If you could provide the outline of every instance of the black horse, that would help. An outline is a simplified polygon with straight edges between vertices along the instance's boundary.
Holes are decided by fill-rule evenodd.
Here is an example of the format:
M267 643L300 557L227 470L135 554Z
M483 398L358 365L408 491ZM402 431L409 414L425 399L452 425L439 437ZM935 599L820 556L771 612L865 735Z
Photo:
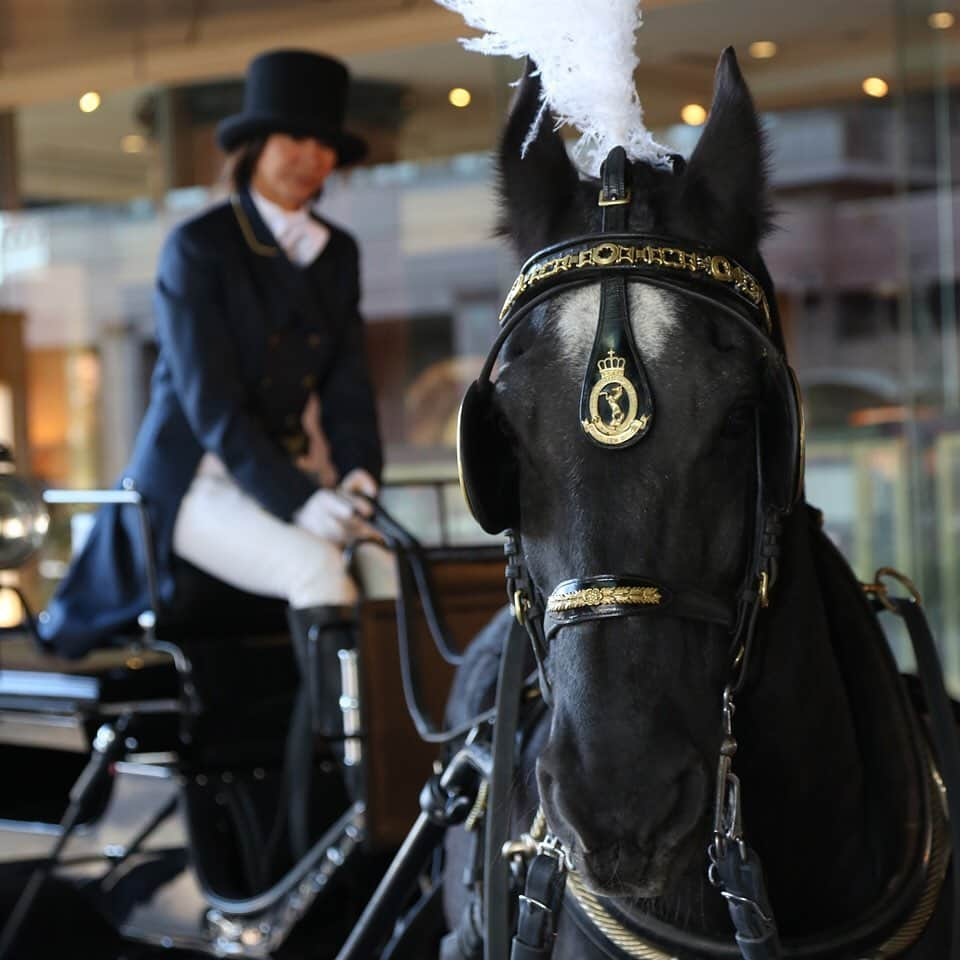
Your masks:
M768 382L783 345L772 288L757 247L770 225L763 141L757 115L731 49L720 59L709 120L687 165L630 164L629 231L668 238L674 250L722 253L721 280L737 266L760 287L749 291L758 328L765 310L771 328L761 337L730 315L742 306L656 281L627 283L629 322L652 416L638 442L619 448L593 443L583 428L581 396L600 309L602 279L545 297L505 340L499 372L481 415L468 415L463 429L482 432L481 470L481 523L515 529L531 587L529 614L547 605L541 684L552 706L525 735L511 806L513 837L531 828L538 807L572 863L554 957L739 958L726 902L707 878L720 754L725 742L723 695L736 677L735 768L741 784L743 833L762 862L786 957L811 958L946 958L949 939L949 846L940 785L922 723L896 670L865 591L822 531L819 512L783 493L802 471L796 433ZM597 180L580 180L548 115L523 159L519 147L538 108L539 82L530 68L521 84L499 150L505 229L521 256L602 229ZM448 718L457 723L490 704L506 613L472 647L457 680ZM615 600L583 617L566 615L557 601L609 583L654 583L686 601L623 612ZM445 900L450 925L461 924L470 891L461 881L470 845L460 829L448 837ZM606 420L615 426L624 404L617 393ZM701 601L715 613L683 612ZM765 582L752 582L762 554Z

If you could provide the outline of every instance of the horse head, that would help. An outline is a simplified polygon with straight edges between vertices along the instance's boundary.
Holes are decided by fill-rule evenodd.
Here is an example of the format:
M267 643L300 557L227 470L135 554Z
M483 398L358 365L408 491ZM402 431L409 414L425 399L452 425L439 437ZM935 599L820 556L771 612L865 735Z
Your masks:
M766 501L792 484L791 451L769 450L764 422L783 406L770 403L772 381L781 400L786 376L774 304L757 246L768 224L762 139L758 118L731 49L719 60L711 115L688 165L676 158L672 169L643 162L629 163L628 231L644 238L630 254L624 246L592 250L597 262L617 255L716 267L721 280L737 270L754 282L755 305L767 310L768 329L757 335L759 308L748 323L725 289L715 294L653 274L626 283L625 311L643 383L633 408L614 366L626 362L596 349L602 279L563 287L528 302L525 317L503 337L499 371L482 398L468 394L461 421L474 500L483 500L478 515L489 529L515 529L534 593L546 607L542 680L552 706L551 732L536 769L541 800L550 828L564 843L586 883L598 894L652 898L679 887L708 842L721 737L721 695L730 678L738 625L756 595L754 560ZM540 105L535 68L527 67L500 145L503 229L523 257L559 243L559 261L539 261L510 297L558 269L574 273L591 255L562 246L565 241L602 230L597 180L580 179L548 114L522 158L520 146ZM640 421L637 441L617 446L593 441L585 428L583 400L597 376L609 379L591 393L594 412L614 434L627 416ZM651 255L649 237L668 238Z

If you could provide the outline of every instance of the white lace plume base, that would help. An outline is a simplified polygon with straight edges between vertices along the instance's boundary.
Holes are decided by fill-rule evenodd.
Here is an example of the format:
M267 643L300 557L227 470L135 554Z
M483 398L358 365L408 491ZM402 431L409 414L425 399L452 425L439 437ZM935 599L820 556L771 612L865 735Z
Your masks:
M523 143L522 154L536 136L546 108L551 110L558 127L569 123L582 133L572 150L572 158L582 172L597 178L603 161L614 146L623 145L629 159L671 167L670 150L656 142L644 125L643 112L634 84L634 73L639 61L635 49L636 35L642 23L639 0L437 0L441 5L462 15L468 25L486 31L482 37L460 40L465 48L489 55L502 55L518 58L531 57L537 65L541 81L543 106Z

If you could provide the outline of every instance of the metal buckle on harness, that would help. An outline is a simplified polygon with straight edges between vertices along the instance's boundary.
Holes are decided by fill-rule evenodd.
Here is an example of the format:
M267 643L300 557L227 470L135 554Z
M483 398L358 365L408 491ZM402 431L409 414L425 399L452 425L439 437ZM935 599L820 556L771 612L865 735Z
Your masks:
M557 869L562 872L572 868L568 855L560 840L554 835L548 833L537 845L536 849L537 855L541 854L549 856L555 859L558 865Z
M518 860L522 860L526 861L532 859L538 852L538 842L531 837L529 833L523 833L519 840L513 840L505 842L501 849L501 857L505 860L511 861Z
M598 199L598 206L603 207L629 205L632 200L632 192L628 189L624 197L622 198L605 199L603 191L600 191Z
M567 853L560 840L554 834L548 834L539 840L529 833L523 833L518 840L514 840L504 843L501 849L501 856L506 860L515 861L520 860L527 861L532 860L534 856L541 854L551 857L557 862L557 869L562 872L574 868Z
M737 742L733 735L733 718L735 710L731 688L727 687L723 694L723 737L718 765L714 812L713 841L708 850L710 864L708 875L710 882L717 887L721 886L717 866L718 861L724 857L728 843L737 843L742 859L747 860L747 849L743 838L740 781L732 771L732 761L737 749Z
M775 919L765 913L756 900L744 896L738 895L726 890L721 890L721 896L726 900L738 903L753 910L758 918L766 924L773 924Z

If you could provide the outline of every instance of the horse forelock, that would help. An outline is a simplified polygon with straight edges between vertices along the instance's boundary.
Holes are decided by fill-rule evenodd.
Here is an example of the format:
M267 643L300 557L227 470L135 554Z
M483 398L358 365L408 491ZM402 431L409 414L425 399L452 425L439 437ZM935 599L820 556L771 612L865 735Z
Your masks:
M559 354L567 365L580 369L589 356L596 333L600 306L600 288L598 283L579 288L558 298L550 313L550 318L556 332ZM658 359L668 347L679 318L679 311L674 296L663 289L644 284L633 283L628 286L631 329L642 360Z

